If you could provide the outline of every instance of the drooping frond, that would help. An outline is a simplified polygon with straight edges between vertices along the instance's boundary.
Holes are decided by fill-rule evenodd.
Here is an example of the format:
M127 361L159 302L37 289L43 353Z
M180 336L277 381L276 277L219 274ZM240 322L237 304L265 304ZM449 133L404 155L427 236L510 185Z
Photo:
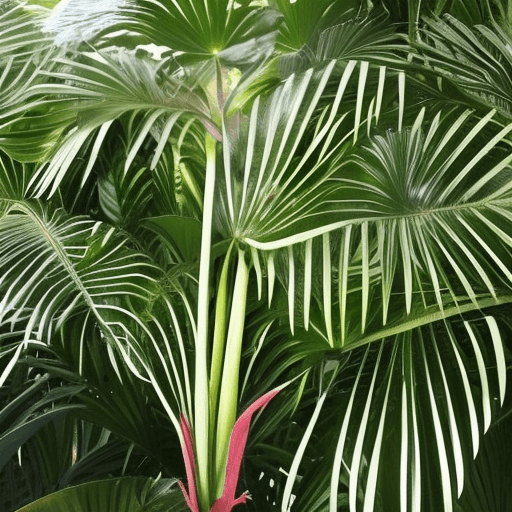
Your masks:
M416 43L422 59L424 58L427 72L431 70L456 86L457 91L445 92L448 87L441 84L441 94L450 94L455 101L469 102L463 96L468 93L469 100L486 109L495 108L507 123L512 119L512 83L511 79L512 63L511 36L496 23L492 23L491 26L477 25L471 28L452 16L446 15L443 19L427 19L422 43Z
M295 223L294 235L270 241L248 237L246 241L256 249L263 250L267 262L275 250L288 252L291 245L295 262L300 261L304 268L290 275L292 280L301 274L306 276L304 304L309 304L311 291L311 261L322 261L324 270L323 287L330 282L337 283L337 299L332 291L322 294L327 333L332 327L332 322L342 330L334 336L342 345L357 331L364 332L370 323L374 326L387 324L390 304L403 306L408 315L417 308L436 306L440 311L449 306L461 307L470 303L477 309L479 299L487 297L497 303L500 294L510 295L511 280L509 254L511 225L509 179L511 157L501 149L512 126L495 133L486 145L477 150L472 143L483 133L493 116L493 112L480 121L471 123L470 112L464 112L454 119L452 114L442 118L438 116L428 131L422 128L422 113L413 127L373 137L355 154L334 159L327 183L331 186L321 195L314 190L313 208L300 210L299 206L308 191L294 205L295 210L306 214L289 218ZM361 311L359 327L346 324L348 307ZM313 227L300 233L299 222ZM284 206L277 215L287 212ZM279 233L274 217L275 234Z
M79 316L88 328L83 330L76 342L82 351L87 339L87 329L98 330L109 347L112 366L119 376L114 352L118 352L123 363L136 375L151 383L178 431L177 412L190 410L190 385L184 335L188 326L194 326L194 320L187 300L180 289L178 282L169 291L177 298L171 302L162 287L170 288L160 272L147 257L128 248L126 242L115 229L83 217L70 217L61 210L53 211L35 202L13 202L0 221L0 235L2 239L0 253L1 281L0 323L6 328L24 325L24 341L39 340L50 345L55 330L67 325L69 319ZM19 357L23 344L14 356ZM158 310L158 315L151 310Z
M336 384L317 403L316 416L312 416L311 430L305 434L303 452L307 449L312 435L322 436L318 429L335 421L338 433L333 456L332 439L328 442L322 469L330 473L330 494L326 497L323 485L302 495L307 486L300 481L302 454L298 452L287 481L290 491L298 496L295 505L301 511L306 499L324 504L322 510L337 511L345 498L339 496L348 484L348 506L351 511L380 511L392 502L400 512L438 509L447 511L454 510L454 502L461 494L467 467L478 452L480 436L489 428L491 418L504 400L506 367L501 338L508 327L495 317L488 316L483 319L457 319L447 322L436 322L422 328L412 329L395 337L386 338L376 347L369 347L358 355L359 369L349 377L341 370ZM287 510L289 494L285 494L282 510ZM350 393L344 392L349 384Z
M24 101L17 109L6 112L7 121L0 129L0 143L8 153L22 160L33 160L41 157L41 153L51 158L50 163L42 168L34 182L36 193L41 194L48 190L53 194L79 151L84 147L91 145L89 160L82 179L82 183L86 181L91 172L104 139L114 120L127 113L132 115L131 123L136 123L137 129L125 161L125 170L129 168L139 149L157 123L163 123L160 140L165 144L172 128L181 115L193 115L207 121L209 117L208 105L200 95L191 92L197 84L177 75L165 76L160 73L158 61L140 58L134 53L120 50L114 54L90 52L74 59L61 57L53 60L51 70L40 71L39 82L29 87L23 97ZM36 131L39 138L39 145L30 146L24 142L24 136L33 137ZM59 145L57 151L52 151L51 147L58 139ZM42 117L38 113L42 108L46 112ZM163 150L158 146L159 155Z
M1 264L4 270L1 281L2 291L1 323L15 323L19 315L28 315L26 338L41 339L54 324L59 325L76 309L88 309L106 329L105 334L112 333L102 312L109 307L103 298L115 295L145 302L151 295L151 282L155 281L151 263L140 255L136 255L123 247L123 242L114 236L113 230L85 218L68 217L61 211L52 211L36 203L13 203L0 222L2 239Z

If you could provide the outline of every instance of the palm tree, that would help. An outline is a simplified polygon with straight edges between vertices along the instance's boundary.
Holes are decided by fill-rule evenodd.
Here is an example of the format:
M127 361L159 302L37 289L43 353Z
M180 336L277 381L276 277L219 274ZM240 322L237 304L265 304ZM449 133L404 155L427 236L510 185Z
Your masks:
M0 375L2 408L0 412L0 487L5 510L42 511L182 510L228 512L232 509L297 511L464 510L472 500L462 496L465 480L470 493L479 485L470 471L484 434L502 414L507 386L512 294L511 111L511 30L508 3L450 2L341 2L334 0L137 0L82 3L76 0L25 3L9 0L0 6ZM242 463L251 418L254 424Z

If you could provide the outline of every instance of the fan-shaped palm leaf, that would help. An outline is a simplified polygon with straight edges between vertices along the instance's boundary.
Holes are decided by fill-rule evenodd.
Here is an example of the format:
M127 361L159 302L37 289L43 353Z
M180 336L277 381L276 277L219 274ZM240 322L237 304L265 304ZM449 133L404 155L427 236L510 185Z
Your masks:
M36 69L18 98L8 94L0 118L0 146L19 160L45 159L34 176L30 166L0 166L1 208L0 313L7 346L1 379L7 379L28 339L78 341L70 357L80 374L88 357L84 345L106 342L107 356L120 382L127 368L148 384L181 437L183 449L197 458L197 507L206 511L222 493L230 434L237 415L239 389L256 396L305 370L288 410L297 410L297 424L289 438L280 421L265 429L286 447L272 455L288 473L287 479L277 477L282 510L337 510L347 496L351 512L378 510L381 503L396 510L450 510L461 489L465 471L504 396L506 369L503 339L509 327L499 306L511 302L510 130L506 110L490 89L505 82L497 75L482 97L468 71L474 64L465 41L488 59L481 67L479 77L506 68L507 38L479 28L480 35L453 23L447 36L434 31L420 44L422 68L403 61L393 30L370 18L356 24L345 20L347 6L328 1L274 2L269 9L245 2L178 0L173 2L141 0L107 18L96 39L105 49L95 52L78 40L71 57L62 55ZM97 180L99 199L83 213L112 221L117 227L67 214L53 206L65 184ZM441 74L441 84L455 84L465 95L459 102L484 107L479 114L456 107L432 110L427 88L410 87L404 76L424 70L427 84ZM161 62L107 46L110 34L125 28L170 48L169 57ZM178 240L189 222L201 244L197 274L193 250ZM337 444L334 454L326 457L314 444L326 426ZM115 128L123 127L123 146L111 161L104 156ZM233 92L228 94L226 65L236 65L238 52L242 78ZM252 279L272 309L264 314L252 292ZM408 17L415 32L419 5L411 1ZM179 413L190 419L191 435L180 433ZM278 11L283 10L283 22L271 60ZM159 233L160 240L141 228L141 216ZM248 354L243 354L244 331L252 341ZM190 353L194 355L194 385L188 371ZM136 400L122 405L126 418ZM38 199L25 199L33 190ZM30 148L37 135L41 144Z
M254 59L253 54L265 55L273 46L275 27L279 19L279 13L269 9L261 9L247 5L236 5L228 0L215 1L187 0L179 3L167 0L157 1L142 0L125 2L117 0L102 1L86 6L81 2L72 0L62 9L54 14L46 24L48 30L56 34L56 41L60 44L76 40L76 31L80 32L83 39L103 45L119 42L133 45L134 38L119 38L118 31L129 31L142 37L143 42L156 44L183 55L180 60L195 61L209 59L226 50L238 52L237 60L250 62ZM171 25L174 30L167 30Z
M40 195L48 189L53 194L82 147L92 143L88 166L84 169L83 182L88 178L106 135L114 120L126 113L132 113L131 123L136 123L137 129L125 163L125 170L129 168L142 144L158 120L164 120L162 143L166 142L170 131L180 116L188 113L199 117L209 122L209 108L199 95L190 91L197 84L187 85L189 80L177 75L164 77L159 75L159 62L141 59L133 53L120 50L116 55L95 53L85 54L74 60L66 58L57 58L52 61L52 70L44 72L47 83L39 83L29 87L22 98L26 102L17 110L8 112L12 119L4 124L4 131L0 130L4 150L24 160L33 160L48 152L48 146L60 138L60 146L53 156L49 165L41 169L37 179L37 191ZM34 133L34 129L44 144L42 148L31 148L19 143L19 139ZM47 113L40 117L38 113L42 108ZM91 139L96 132L96 137L93 144ZM27 113L20 117L21 112Z
M512 84L510 77L512 63L511 36L496 23L492 23L490 27L481 25L470 28L454 17L447 15L441 19L427 19L424 31L425 38L423 42L417 43L417 47L427 60L426 67L427 71L431 68L448 82L456 85L459 92L457 101L464 101L464 97L460 92L467 93L474 106L479 105L485 109L493 108L497 110L504 123L510 122L512 109Z
M368 446L376 446L374 453L363 453L364 429L360 429L354 448L350 484L350 508L355 511L359 477L368 483L363 509L373 511L378 482L382 482L380 463L388 399L396 400L392 368L403 359L396 350L412 337L436 339L429 323L510 301L510 222L508 181L510 157L500 149L506 147L510 125L499 131L488 126L495 112L472 122L470 112L439 114L428 130L422 128L425 111L421 112L411 128L404 128L399 121L397 130L370 137L353 155L350 146L354 139L337 131L345 117L335 124L336 109L355 65L347 66L330 118L320 121L305 156L298 154L292 167L302 131L315 108L315 100L305 101L310 74L303 77L292 101L286 99L286 85L267 100L268 110L254 103L245 148L245 174L237 161L224 161L226 190L221 208L224 232L234 232L253 249L253 263L259 274L259 255L263 255L269 284L267 296L272 297L277 257L284 263L290 322L293 330L298 282L303 282L305 329L309 328L309 309L312 301L322 304L325 326L311 325L322 332L318 350L339 346L347 350L396 335L387 377L388 386L376 407L371 391L361 418L354 420L350 411L345 418L361 426L378 410L382 411L374 439ZM419 352L420 366L411 373L411 379L423 379L429 390L429 408L434 416L423 425L435 435L444 458L439 463L445 511L452 507L452 471L456 471L458 495L462 487L462 467L471 457L471 447L462 458L458 437L472 435L474 451L480 430L476 416L472 416L470 432L459 433L466 421L453 425L454 415L448 410L454 454L448 454L431 385L431 372L436 372L435 382L446 382L440 391L449 403L454 392L464 397L471 415L474 399L466 382L464 389L442 378L446 371L428 360L425 352ZM475 351L484 397L484 431L489 426L491 415L487 373L481 351L485 345L468 322L464 324ZM502 343L495 320L487 321L494 344L489 357L498 361L499 394L503 400L505 371ZM398 487L403 510L416 510L418 482L404 482ZM402 469L410 466L412 445L418 458L429 450L416 442L403 448ZM461 374L469 374L458 357L452 330L441 336L449 340ZM402 395L405 411L417 408L411 394ZM321 162L305 166L318 144ZM402 313L385 328L389 310ZM337 480L341 464L338 456L333 484ZM224 137L224 153L230 153L229 138ZM283 501L283 510L287 510L291 486ZM316 81L326 83L329 67ZM368 460L368 472L361 472L362 459ZM488 143L474 147L473 142L485 137ZM313 274L313 262L320 260L322 267ZM293 482L299 466L293 466L289 482ZM248 173L255 163L260 174ZM269 117L258 117L260 107ZM262 131L263 143L257 139L260 126ZM318 296L313 281L320 281ZM361 118L356 104L355 121ZM498 234L500 243L490 242ZM405 489L416 489L409 497ZM354 135L351 122L348 135ZM376 380L378 365L372 373ZM339 494L333 486L332 496Z
M306 277L311 274L312 251L322 256L324 268L324 285L332 280L330 268L339 261L338 272L340 315L344 319L347 300L353 300L355 281L359 278L362 316L360 330L365 332L370 298L369 284L381 281L380 306L382 322L386 323L389 301L403 297L406 312L411 312L413 297L419 293L425 307L436 303L441 310L450 302L458 305L470 300L478 309L478 298L486 296L497 298L498 290L503 289L506 296L510 287L508 252L509 237L508 180L510 156L504 156L498 148L506 139L510 126L496 133L477 153L470 144L488 125L493 112L472 126L464 129L470 112L464 112L453 122L450 115L433 124L426 134L421 128L422 113L412 128L377 136L353 156L341 154L332 164L331 173L323 184L328 186L303 194L308 201L303 209L295 203L294 208L303 215L282 215L287 211L284 205L272 219L271 209L267 214L268 225L274 224L275 230L258 229L261 242L249 236L245 239L253 248L267 250L285 249L291 265L298 257L305 265ZM304 222L310 229L301 233L296 224L293 235L278 239L280 226L286 226L287 219L294 223ZM335 230L342 228L341 241L334 252ZM320 235L324 238L322 243L313 244L307 240ZM304 243L302 253L288 247ZM306 294L311 293L311 277L307 277ZM272 266L273 253L268 251L266 258ZM322 227L317 227L319 219L328 219ZM499 244L490 241L498 234ZM295 279L295 270L289 277ZM450 128L443 131L444 123ZM489 155L494 149L496 157ZM276 241L263 241L272 237Z

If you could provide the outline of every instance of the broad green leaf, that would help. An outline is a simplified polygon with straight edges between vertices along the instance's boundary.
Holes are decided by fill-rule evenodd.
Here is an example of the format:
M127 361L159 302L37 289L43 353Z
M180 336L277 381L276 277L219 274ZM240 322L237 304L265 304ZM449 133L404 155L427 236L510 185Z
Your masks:
M127 477L122 478L91 482L68 488L46 496L18 510L17 512L114 512L161 512L165 511L174 512L181 512L187 510L181 491L176 484L176 480L156 480L140 477Z
M195 261L200 253L201 241L201 224L198 220L190 218L177 216L168 215L166 216L155 217L146 219L145 224L151 229L159 234L179 252L184 261L189 262Z

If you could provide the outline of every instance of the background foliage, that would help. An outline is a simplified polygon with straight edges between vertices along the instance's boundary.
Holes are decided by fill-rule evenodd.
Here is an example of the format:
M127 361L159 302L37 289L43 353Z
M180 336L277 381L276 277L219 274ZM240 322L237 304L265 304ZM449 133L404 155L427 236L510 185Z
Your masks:
M407 510L503 511L510 510L510 370L512 279L511 115L512 111L512 4L505 0L469 1L207 0L31 1L6 0L0 6L0 507L1 511L87 510L187 510L175 479L184 477L180 415L188 417L194 433L201 507L205 512L222 491L228 438L237 415L269 389L293 380L254 422L239 486L252 494L245 510L296 512Z

